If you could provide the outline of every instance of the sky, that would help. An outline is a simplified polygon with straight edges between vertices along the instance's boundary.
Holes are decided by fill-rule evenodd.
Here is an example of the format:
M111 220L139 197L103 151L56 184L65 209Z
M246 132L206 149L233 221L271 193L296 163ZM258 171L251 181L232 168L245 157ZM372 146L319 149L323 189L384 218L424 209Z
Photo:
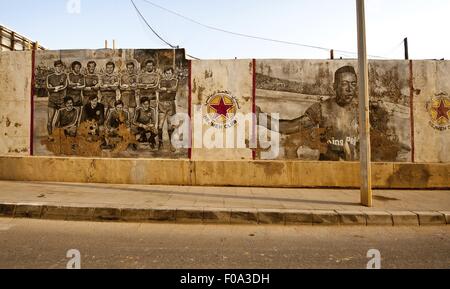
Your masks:
M147 0L208 25L235 32L351 52L357 52L356 0L184 0ZM95 49L104 47L104 40L108 40L111 46L114 38L118 48L169 48L155 36L139 17L129 0L0 0L0 24L38 42L48 49ZM366 0L367 44L369 54L388 59L402 59L404 55L402 40L407 36L409 41L410 59L450 59L450 0ZM187 54L203 59L256 58L277 58L322 59L330 58L328 51L245 38L210 30L160 9L142 0L134 0L136 5L153 28L166 40L170 43L186 49ZM335 57L355 58L356 54L335 53ZM79 1L79 11L76 4L72 1Z

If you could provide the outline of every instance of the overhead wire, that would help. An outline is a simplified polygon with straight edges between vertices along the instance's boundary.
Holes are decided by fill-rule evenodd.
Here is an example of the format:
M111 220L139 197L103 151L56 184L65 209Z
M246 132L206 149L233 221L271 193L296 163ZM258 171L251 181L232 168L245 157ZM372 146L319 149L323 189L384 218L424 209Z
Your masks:
M177 49L179 47L174 45L173 45L162 37L150 24L140 11L133 0L130 0L138 15L143 21L150 30L164 43L173 49ZM198 58L188 54L185 54L188 56L194 59L200 60Z
M348 51L329 48L313 45L304 44L296 42L281 40L258 36L242 33L232 31L221 28L216 27L202 23L192 18L186 16L177 12L164 7L148 0L141 0L144 2L162 10L179 17L185 20L208 29L228 34L236 36L254 39L264 41L272 42L282 44L291 45L320 50L327 51L333 50L340 53L345 54L357 55L357 53L355 52ZM385 59L385 57L373 55L369 55L369 57L376 58Z

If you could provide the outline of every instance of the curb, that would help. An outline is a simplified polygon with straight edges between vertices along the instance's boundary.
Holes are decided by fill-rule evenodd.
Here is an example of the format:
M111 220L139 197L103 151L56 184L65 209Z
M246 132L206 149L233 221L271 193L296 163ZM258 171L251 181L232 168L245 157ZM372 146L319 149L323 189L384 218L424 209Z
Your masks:
M203 208L174 208L162 207L146 209L128 208L84 207L74 207L31 204L6 204L0 204L0 217L9 218L22 218L52 220L79 221L112 222L154 222L212 224L286 225L335 226L419 226L442 225L450 224L450 211L372 211L365 212L359 211L324 210L258 209Z

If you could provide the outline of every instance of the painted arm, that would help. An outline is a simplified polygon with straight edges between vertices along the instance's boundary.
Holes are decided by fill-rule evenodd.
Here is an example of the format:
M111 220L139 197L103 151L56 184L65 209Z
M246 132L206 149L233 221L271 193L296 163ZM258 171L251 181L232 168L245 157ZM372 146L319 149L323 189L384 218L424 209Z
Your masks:
M129 85L122 83L124 82L123 78L124 80L124 76L123 75L120 79L119 85L121 90L129 90Z
M145 84L145 89L158 89L160 84L160 78L158 77L157 76L156 81L154 84Z
M78 85L77 85L76 89L79 90L84 90L84 89L86 86L86 81L84 76L82 79L82 83L81 83Z
M99 78L99 85L100 89L108 89L109 87L109 85L104 83L104 78L103 76Z
M118 89L120 85L120 80L118 76L114 77L116 78L114 83L110 86L112 90L113 89Z
M176 80L172 86L168 88L167 89L166 91L170 93L177 92L178 88L178 79L176 79Z
M304 129L309 129L317 125L306 115L293 119L289 120L278 119L280 120L274 120L279 122L278 132L281 134L288 135L298 133ZM260 123L259 116L263 113L257 105L257 121L258 125L265 126L268 130L272 130L272 119L273 121L272 115L266 114L267 119L267 123L265 124Z
M68 87L76 90L83 90L85 87L85 80L83 77L82 83L75 83L70 80L70 77L68 77Z

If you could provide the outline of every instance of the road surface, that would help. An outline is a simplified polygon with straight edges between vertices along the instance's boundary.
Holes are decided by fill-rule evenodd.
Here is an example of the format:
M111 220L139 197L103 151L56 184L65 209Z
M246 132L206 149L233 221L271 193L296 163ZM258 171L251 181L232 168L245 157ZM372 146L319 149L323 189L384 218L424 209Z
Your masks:
M148 224L77 222L0 218L0 268L66 268L69 259L66 255L68 250L75 249L79 251L81 256L81 268L152 268L233 269L237 268L256 269L281 268L366 268L368 250L375 249L381 251L381 268L450 268L450 226L426 227L324 227L300 226L296 227L268 226L208 225Z

